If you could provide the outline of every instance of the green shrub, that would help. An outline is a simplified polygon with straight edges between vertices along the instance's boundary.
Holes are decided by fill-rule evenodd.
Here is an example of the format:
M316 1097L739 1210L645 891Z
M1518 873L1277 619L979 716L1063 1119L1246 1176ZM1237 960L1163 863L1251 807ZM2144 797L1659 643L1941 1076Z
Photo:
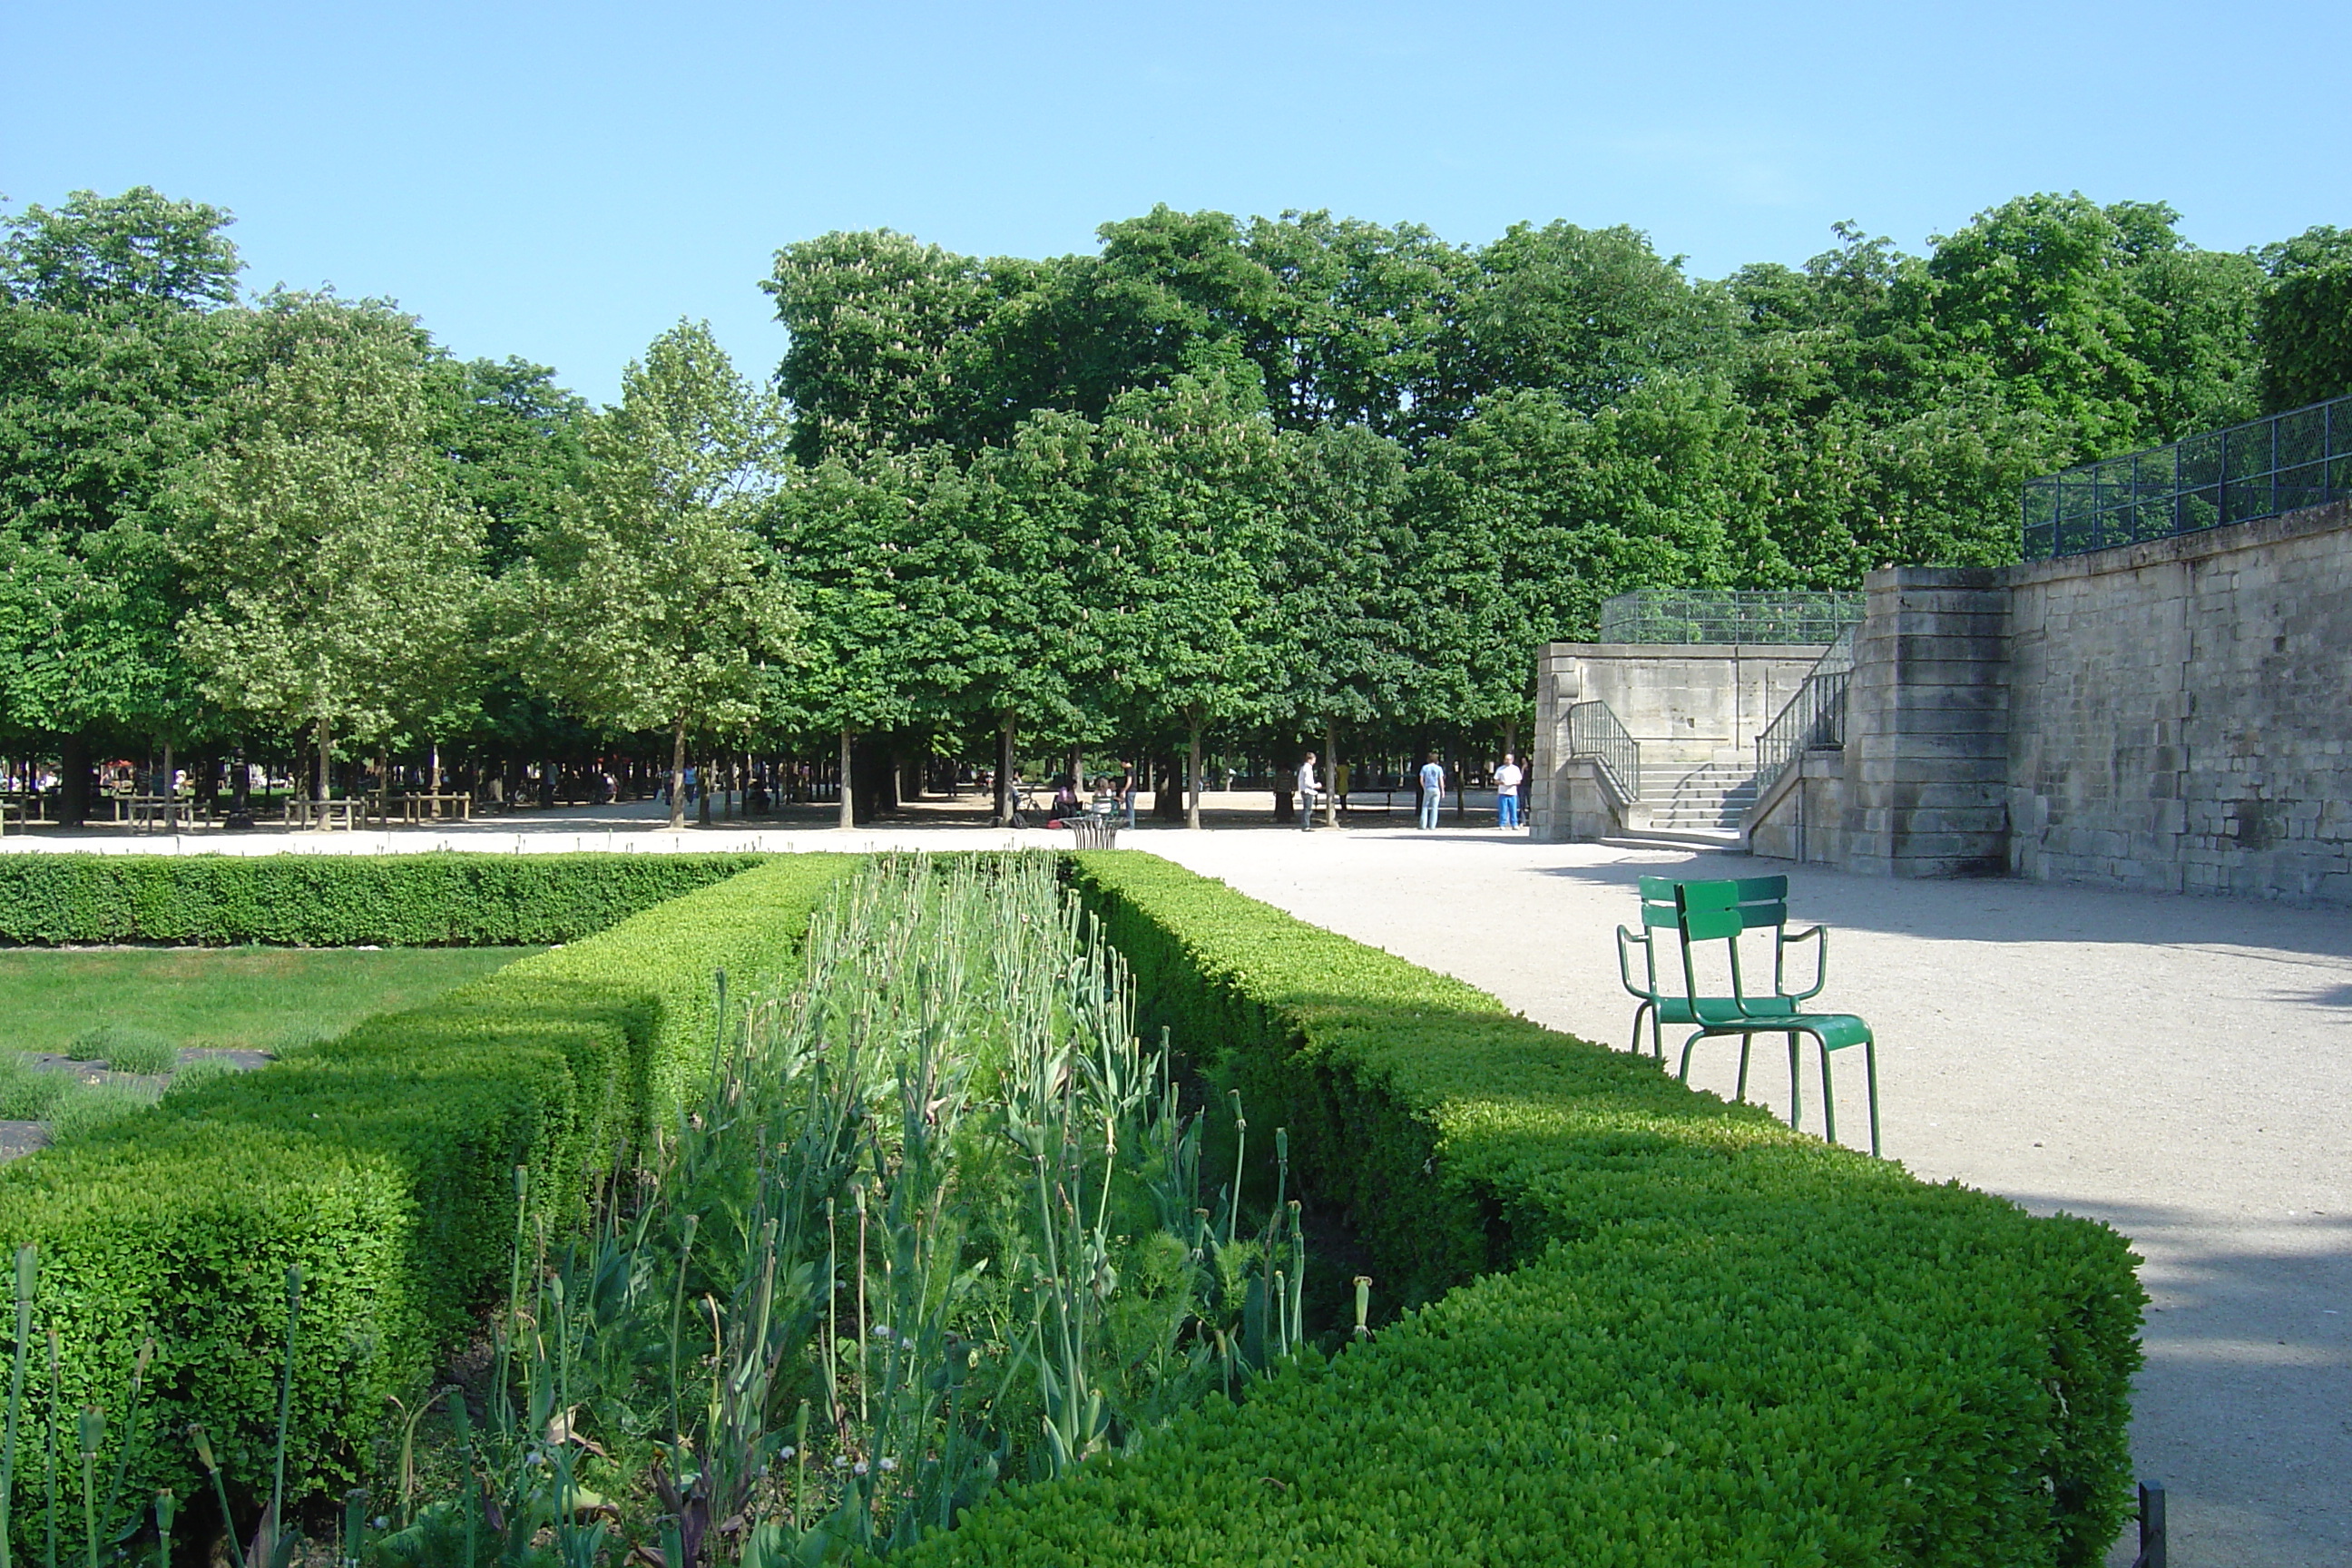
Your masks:
M64 1073L34 1068L19 1053L0 1053L0 1121L46 1121L69 1089L77 1086Z
M134 1074L161 1074L172 1071L178 1060L178 1044L157 1031L108 1021L85 1031L70 1044L66 1054L76 1060L103 1060L113 1071Z
M1070 1480L1014 1492L912 1554L915 1563L1454 1563L2085 1564L2098 1561L2118 1528L2128 1483L2128 1393L2142 1295L2125 1241L2098 1224L2028 1216L2011 1204L1796 1134L1759 1111L1685 1089L1642 1060L1539 1028L1475 989L1308 925L1153 858L1116 852L1074 856L1073 878L1135 970L1142 1017L1242 1087L1251 1124L1288 1127L1296 1171L1318 1206L1350 1217L1388 1294L1432 1303L1324 1365L1283 1377L1238 1409L1212 1407Z
M516 1169L527 1170L533 1201L560 1212L675 1106L675 1090L712 1049L715 969L746 984L794 963L812 905L850 858L783 856L558 950L530 956L411 1012L379 1016L259 1071L216 1077L169 1096L154 1113L115 1121L0 1172L0 1248L39 1245L41 1323L61 1329L68 1401L116 1408L139 1343L156 1338L151 1430L166 1435L131 1465L139 1485L196 1485L180 1433L191 1419L207 1425L232 1484L247 1495L267 1483L286 1317L284 1275L298 1265L304 1278L289 1461L299 1486L314 1489L351 1477L392 1393L404 1393L469 1331L478 1308L505 1278L518 1220Z
M740 854L582 854L538 856L436 852L413 855L349 856L299 855L159 857L76 854L0 857L0 942L54 945L120 942L228 945L250 942L292 946L530 945L570 942L613 925L616 920L741 872L764 858Z

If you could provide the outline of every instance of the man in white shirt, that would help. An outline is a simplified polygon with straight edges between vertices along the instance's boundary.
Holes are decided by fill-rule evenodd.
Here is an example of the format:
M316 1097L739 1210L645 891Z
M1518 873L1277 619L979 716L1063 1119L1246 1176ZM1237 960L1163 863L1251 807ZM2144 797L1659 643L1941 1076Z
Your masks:
M1419 825L1424 830L1434 830L1438 825L1438 814L1443 803L1446 785L1446 773L1434 753L1430 753L1420 771L1419 779L1421 789Z
M1506 753L1494 774L1496 790L1498 827L1509 829L1520 826L1519 800L1518 792L1524 775L1510 753Z
M1312 831L1314 805L1319 791L1316 767L1317 756L1312 751L1307 752L1297 773L1297 788L1301 831Z

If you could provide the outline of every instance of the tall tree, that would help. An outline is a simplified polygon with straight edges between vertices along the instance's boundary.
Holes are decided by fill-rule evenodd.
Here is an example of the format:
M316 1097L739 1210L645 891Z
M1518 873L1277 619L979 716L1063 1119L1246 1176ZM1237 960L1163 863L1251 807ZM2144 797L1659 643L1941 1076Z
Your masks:
M758 717L767 662L793 657L796 615L759 523L782 458L784 431L775 401L739 376L706 323L683 323L660 336L624 374L622 402L585 425L583 480L551 518L530 531L525 562L509 576L506 597L515 616L509 641L531 681L591 722L624 731L666 730L671 738L671 830L683 827L688 738L692 733L741 728Z
M1341 727L1365 728L1405 711L1413 679L1410 657L1399 634L1396 573L1403 555L1399 515L1406 491L1406 458L1401 447L1361 426L1343 426L1291 435L1285 442L1286 484L1266 584L1279 641L1266 679L1268 706L1297 725L1321 727L1325 768L1339 766ZM1327 818L1336 822L1336 790L1327 794Z
M784 685L790 727L837 738L840 753L839 826L855 826L854 795L849 786L853 744L863 732L901 728L920 716L935 718L940 699L938 655L943 577L930 547L926 508L934 477L954 474L942 447L918 454L869 453L830 457L791 476L776 497L770 530L804 616L803 647Z
M1119 400L1103 425L1102 497L1118 542L1104 560L1112 669L1130 712L1147 723L1180 725L1187 740L1187 826L1199 827L1203 734L1211 725L1249 719L1258 712L1273 669L1277 627L1265 585L1272 570L1282 458L1272 426L1257 405L1256 382L1202 383L1181 374L1164 391L1130 393Z
M2262 392L2264 411L2278 412L2352 394L2352 231L2319 225L2293 238L2263 249L2263 260L2272 281L2261 306L2259 333L2265 358Z
M78 824L88 806L91 750L100 743L192 737L209 721L173 630L186 600L161 511L173 473L212 441L220 395L233 372L226 329L239 268L224 211L138 188L110 199L81 191L58 209L32 206L0 224L0 567L14 611L0 626L0 729L57 740L62 757L64 819Z
M223 440L192 464L178 487L174 549L200 595L179 630L206 694L222 706L314 733L322 797L330 784L332 735L379 741L436 695L469 654L478 601L481 518L454 497L446 464L430 443L432 409L424 342L413 321L379 306L291 295L272 298L246 325L249 377L229 395Z

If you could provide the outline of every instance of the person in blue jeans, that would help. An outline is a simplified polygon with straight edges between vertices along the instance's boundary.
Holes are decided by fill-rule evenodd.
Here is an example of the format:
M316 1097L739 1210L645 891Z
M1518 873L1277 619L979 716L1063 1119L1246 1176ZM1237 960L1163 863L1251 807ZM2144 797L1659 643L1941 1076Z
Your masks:
M1505 829L1513 829L1520 825L1519 795L1523 773L1510 753L1506 753L1493 774L1496 789L1497 826Z
M1420 826L1425 830L1434 830L1438 825L1438 814L1443 803L1446 784L1445 770L1433 752L1427 758L1420 770L1419 780L1421 787Z

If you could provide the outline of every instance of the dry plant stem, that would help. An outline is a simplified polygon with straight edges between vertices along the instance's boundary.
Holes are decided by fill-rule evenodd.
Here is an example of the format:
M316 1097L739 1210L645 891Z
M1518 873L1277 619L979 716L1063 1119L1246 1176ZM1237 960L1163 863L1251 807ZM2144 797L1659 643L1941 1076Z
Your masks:
M5 1430L0 1436L0 1568L11 1568L11 1518L26 1360L30 1342L37 1273L37 1251L32 1245L20 1246L16 1256L16 1337L13 1349Z

